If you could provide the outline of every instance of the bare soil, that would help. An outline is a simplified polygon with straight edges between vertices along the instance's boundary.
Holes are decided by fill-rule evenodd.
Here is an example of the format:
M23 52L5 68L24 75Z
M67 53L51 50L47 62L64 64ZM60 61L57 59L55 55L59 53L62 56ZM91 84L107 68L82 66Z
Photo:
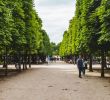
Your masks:
M60 62L62 63L51 63L48 65L34 65L33 64L32 69L28 69L27 71L21 73L6 77L3 78L2 76L0 79L0 100L110 100L110 75L108 74L106 74L106 78L100 78L100 73L96 72L98 71L90 72L86 71L86 75L81 78L78 77L78 73L77 68L75 65L71 64L67 64Z

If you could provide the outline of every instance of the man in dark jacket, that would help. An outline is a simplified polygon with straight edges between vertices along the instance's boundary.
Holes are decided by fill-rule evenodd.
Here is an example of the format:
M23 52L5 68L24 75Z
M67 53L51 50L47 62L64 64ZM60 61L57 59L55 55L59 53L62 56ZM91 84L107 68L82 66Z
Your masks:
M83 60L81 56L79 56L79 58L77 60L77 65L79 72L79 78L82 78L81 73L83 73Z

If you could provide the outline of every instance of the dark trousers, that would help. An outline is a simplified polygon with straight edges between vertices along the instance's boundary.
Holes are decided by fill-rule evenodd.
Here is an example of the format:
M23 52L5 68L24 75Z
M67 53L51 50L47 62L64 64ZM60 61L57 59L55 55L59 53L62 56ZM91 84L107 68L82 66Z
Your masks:
M85 72L86 68L84 66L83 68L83 75L85 75Z
M80 74L84 73L82 74L85 75L85 69L86 68L82 67L77 68L79 69L79 77L83 76Z

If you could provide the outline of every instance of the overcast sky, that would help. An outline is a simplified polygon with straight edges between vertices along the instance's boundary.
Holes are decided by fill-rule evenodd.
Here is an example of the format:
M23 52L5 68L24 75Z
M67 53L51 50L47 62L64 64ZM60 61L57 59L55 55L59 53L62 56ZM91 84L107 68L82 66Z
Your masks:
M35 8L36 8L39 15L43 22L43 29L45 29L50 38L51 42L59 43L62 40L64 31L68 28L69 24L69 20L72 19L73 15L74 17L75 7L75 0L35 0Z

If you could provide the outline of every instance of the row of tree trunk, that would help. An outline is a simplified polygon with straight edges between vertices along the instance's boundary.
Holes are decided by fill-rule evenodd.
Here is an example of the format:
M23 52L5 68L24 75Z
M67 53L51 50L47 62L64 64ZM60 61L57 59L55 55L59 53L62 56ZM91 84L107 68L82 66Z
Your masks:
M107 68L106 57L106 53L103 49L101 52L101 77L105 77L105 68ZM90 72L93 72L92 63L92 58L93 60L91 53L89 57L90 58L89 69Z
M5 74L7 77L8 73L8 66L9 64L14 65L16 66L14 67L18 70L16 71L22 72L20 71L28 69L28 67L31 68L31 64L38 64L42 62L43 64L45 61L45 56L42 55L42 56L34 54L32 56L31 52L27 53L27 51L25 54L21 54L18 50L18 54L10 55L8 55L7 48L6 49L5 53L2 57L1 55L1 62L3 63L3 67L5 70Z
M106 53L103 49L101 52L101 77L105 77L105 68L107 68L106 59ZM89 58L89 71L92 72L93 72L93 66L92 68L93 63L93 59L92 54L89 54L87 58L87 55L83 55L85 59L86 57L86 59ZM73 55L65 57L65 61L68 62L68 60L72 59L74 64L76 64L76 61L78 57L77 55L75 56L71 56Z

